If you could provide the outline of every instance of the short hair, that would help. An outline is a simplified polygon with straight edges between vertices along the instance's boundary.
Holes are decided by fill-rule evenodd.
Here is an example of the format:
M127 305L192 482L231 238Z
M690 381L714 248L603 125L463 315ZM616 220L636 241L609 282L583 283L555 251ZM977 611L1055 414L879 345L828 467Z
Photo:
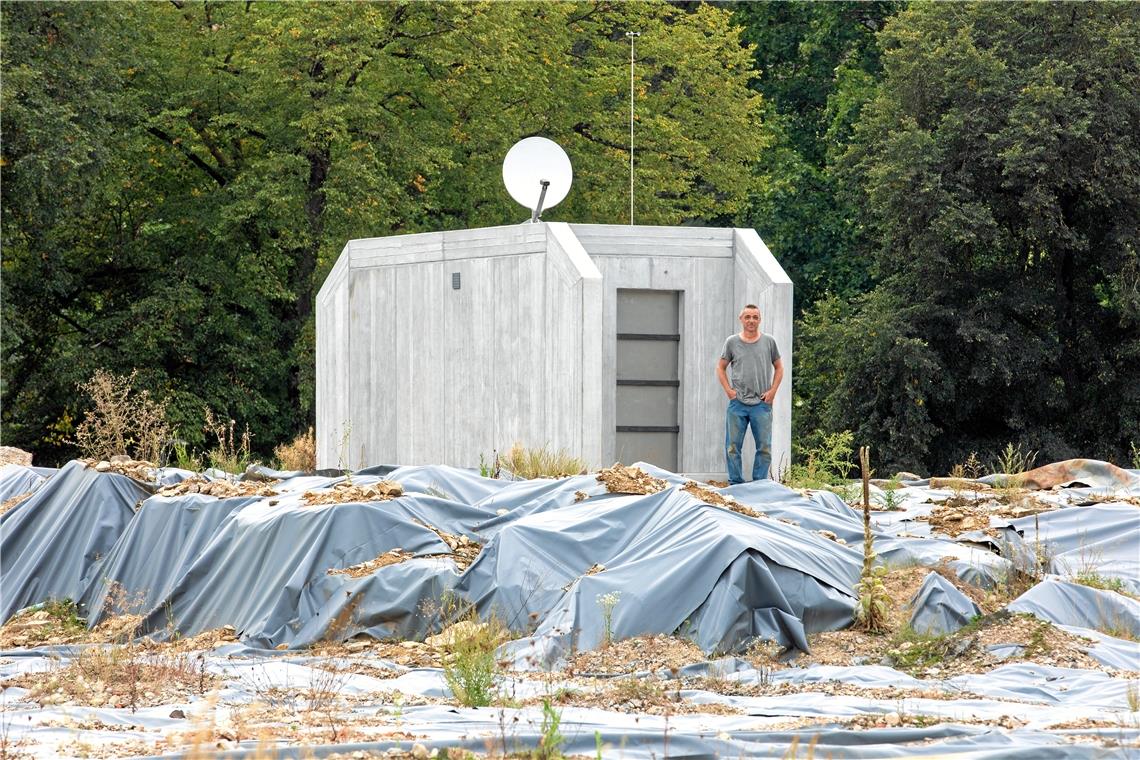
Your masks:
M750 303L745 305L741 310L741 313L749 309L754 309L760 311L758 306Z

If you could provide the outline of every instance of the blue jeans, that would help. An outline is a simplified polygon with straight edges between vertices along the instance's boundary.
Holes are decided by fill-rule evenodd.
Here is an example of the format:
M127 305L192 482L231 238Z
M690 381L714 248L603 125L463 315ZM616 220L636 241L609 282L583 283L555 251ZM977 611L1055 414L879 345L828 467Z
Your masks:
M728 405L726 416L726 432L725 449L729 484L744 483L742 471L742 449L746 430L750 425L755 447L755 455L752 472L753 480L767 478L771 462L772 410L771 405L761 402L754 405L747 405L733 398Z

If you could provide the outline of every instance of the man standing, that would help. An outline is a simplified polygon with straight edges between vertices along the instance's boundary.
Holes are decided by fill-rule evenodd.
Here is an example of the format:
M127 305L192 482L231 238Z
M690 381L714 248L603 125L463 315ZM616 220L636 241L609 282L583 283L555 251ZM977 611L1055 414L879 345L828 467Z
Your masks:
M752 472L753 480L767 478L771 463L772 405L783 375L783 366L775 340L759 331L761 316L757 305L747 304L739 315L742 331L727 338L717 366L717 376L729 400L726 417L726 437L725 448L729 483L734 484L743 482L741 451L746 430L750 426L755 445L755 457Z

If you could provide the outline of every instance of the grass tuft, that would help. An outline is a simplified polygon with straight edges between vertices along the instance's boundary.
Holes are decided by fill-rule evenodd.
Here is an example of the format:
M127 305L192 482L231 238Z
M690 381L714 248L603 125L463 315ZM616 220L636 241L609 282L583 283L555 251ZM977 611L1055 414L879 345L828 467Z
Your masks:
M507 453L498 455L495 467L511 472L516 476L524 479L547 478L561 478L586 472L588 468L583 460L570 454L564 450L553 451L546 447L528 448L516 442Z

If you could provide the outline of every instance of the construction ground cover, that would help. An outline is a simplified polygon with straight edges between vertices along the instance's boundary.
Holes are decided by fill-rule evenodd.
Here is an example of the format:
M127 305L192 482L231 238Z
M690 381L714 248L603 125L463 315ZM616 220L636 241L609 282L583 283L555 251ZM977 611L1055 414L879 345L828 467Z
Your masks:
M719 488L642 464L557 479L492 479L449 466L379 467L333 477L259 470L242 476L77 461L57 470L9 464L0 473L0 734L0 757L541 757L1140 758L1140 472L1090 460L1069 460L1011 477L896 479L872 484L870 532L883 615L876 631L857 624L865 557L863 513L832 491L799 491L768 481Z

